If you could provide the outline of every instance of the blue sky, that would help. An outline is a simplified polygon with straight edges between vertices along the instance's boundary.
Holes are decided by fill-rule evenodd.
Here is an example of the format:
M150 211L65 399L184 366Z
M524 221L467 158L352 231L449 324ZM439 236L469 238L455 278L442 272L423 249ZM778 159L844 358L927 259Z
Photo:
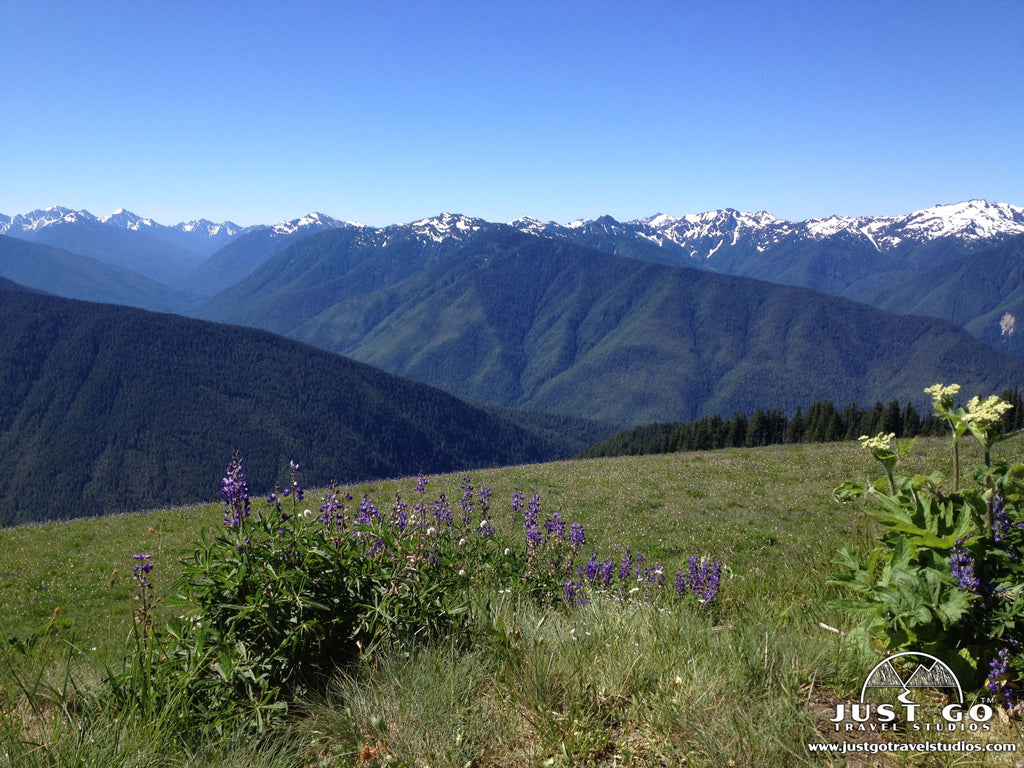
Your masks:
M2 0L0 12L0 212L10 215L57 203L103 216L122 206L166 224L202 217L248 224L290 220L313 210L378 226L452 211L503 222L524 214L561 222L609 214L623 221L660 212L679 215L726 207L765 211L792 220L831 215L893 214L973 198L1024 205L1024 9L1019 2L685 2L524 1L200 2Z

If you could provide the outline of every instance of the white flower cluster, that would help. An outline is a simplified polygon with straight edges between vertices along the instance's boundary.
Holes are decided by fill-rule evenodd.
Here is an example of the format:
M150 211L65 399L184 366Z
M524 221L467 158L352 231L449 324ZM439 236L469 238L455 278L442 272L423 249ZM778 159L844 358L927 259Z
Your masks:
M1001 424L1003 414L1012 408L1011 404L994 395L982 401L976 396L970 400L967 406L965 419L969 424L973 424L983 429Z
M866 435L858 437L864 448L868 450L872 455L877 457L881 454L891 454L892 450L891 446L892 442L895 438L895 433L886 433L880 432L872 438Z
M936 384L925 389L924 392L932 396L934 407L941 412L947 412L951 410L954 403L954 399L960 388L960 384L953 384L945 387L941 384Z

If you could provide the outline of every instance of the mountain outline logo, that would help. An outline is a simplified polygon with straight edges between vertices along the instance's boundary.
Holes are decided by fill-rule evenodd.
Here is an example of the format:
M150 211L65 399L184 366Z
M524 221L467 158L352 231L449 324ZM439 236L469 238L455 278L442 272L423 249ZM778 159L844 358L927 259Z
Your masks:
M964 700L962 688L956 675L945 662L927 653L915 651L905 651L887 657L877 664L866 677L860 695L860 702L865 704L865 697L869 688L893 688L902 689L901 697L909 697L912 689L934 689L942 691L955 691L957 701L962 704ZM904 678L891 663L898 658L916 658L920 659L911 673Z

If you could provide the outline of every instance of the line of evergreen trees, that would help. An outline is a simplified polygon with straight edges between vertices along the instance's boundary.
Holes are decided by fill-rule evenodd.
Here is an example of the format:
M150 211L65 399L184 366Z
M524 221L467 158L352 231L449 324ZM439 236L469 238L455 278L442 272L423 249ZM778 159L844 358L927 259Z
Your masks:
M894 433L898 439L922 436L944 436L948 431L948 425L932 413L922 416L911 402L902 405L895 399L886 404L878 402L868 410L852 404L840 410L830 401L816 400L805 412L801 407L789 418L782 409L764 410L757 408L751 416L737 411L729 421L716 414L693 421L649 424L619 433L591 447L580 455L585 458L741 447L754 447L774 444L830 442L856 439L862 435L874 435L880 432ZM1017 387L1002 391L1001 397L1014 406L1004 414L1004 427L1007 432L1024 428L1024 402Z

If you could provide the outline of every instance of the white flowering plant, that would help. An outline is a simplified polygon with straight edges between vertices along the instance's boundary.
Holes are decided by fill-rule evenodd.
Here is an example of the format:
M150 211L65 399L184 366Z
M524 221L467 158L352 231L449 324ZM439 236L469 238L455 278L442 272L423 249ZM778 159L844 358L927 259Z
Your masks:
M952 439L955 482L948 492L941 474L896 476L895 464L910 446L892 447L894 436L883 434L860 438L864 446L884 467L888 480L873 484L845 483L834 492L838 500L868 499L873 502L866 512L884 526L876 546L862 558L858 553L843 548L838 558L845 571L831 582L851 590L855 597L838 601L841 606L866 618L859 635L884 651L919 650L938 656L955 669L961 681L1004 706L1009 713L1019 715L1024 707L1021 683L1024 669L1024 464L993 459L992 448L1012 435L1004 430L1004 418L1011 406L999 397L972 398L965 407L955 405L959 385L928 387L937 415L949 423ZM969 434L984 450L984 463L972 469L975 487L960 488L959 444Z

